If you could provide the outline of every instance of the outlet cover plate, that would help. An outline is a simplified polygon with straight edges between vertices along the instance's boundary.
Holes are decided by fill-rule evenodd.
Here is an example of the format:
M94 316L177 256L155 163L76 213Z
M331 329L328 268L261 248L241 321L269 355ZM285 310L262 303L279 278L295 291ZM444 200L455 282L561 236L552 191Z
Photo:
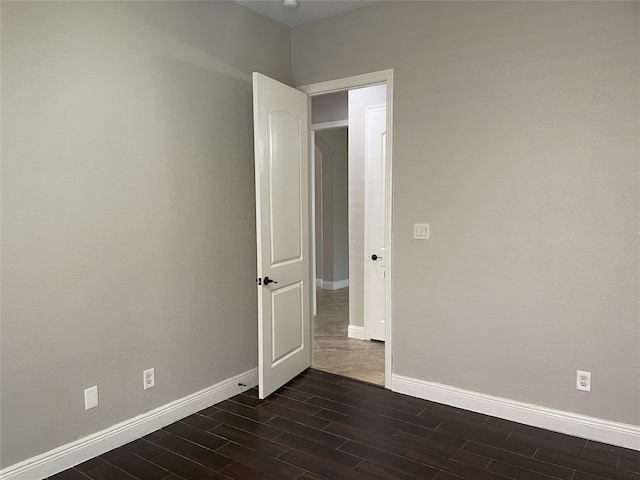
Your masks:
M591 388L591 372L579 371L578 369L576 379L576 389L578 390L590 392Z
M155 375L154 368L150 368L152 369L145 370L143 373L143 389L145 390L151 388L155 386Z

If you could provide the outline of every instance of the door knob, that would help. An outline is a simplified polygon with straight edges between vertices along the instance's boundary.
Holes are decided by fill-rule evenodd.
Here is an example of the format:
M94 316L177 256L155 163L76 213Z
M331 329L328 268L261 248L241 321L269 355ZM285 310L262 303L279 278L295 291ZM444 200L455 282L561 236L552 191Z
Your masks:
M263 280L263 285L267 286L268 285L271 283L279 283L276 281L271 279L267 276L265 276Z
M377 259L381 259L383 258L375 254L371 255L371 257L372 261L376 261Z

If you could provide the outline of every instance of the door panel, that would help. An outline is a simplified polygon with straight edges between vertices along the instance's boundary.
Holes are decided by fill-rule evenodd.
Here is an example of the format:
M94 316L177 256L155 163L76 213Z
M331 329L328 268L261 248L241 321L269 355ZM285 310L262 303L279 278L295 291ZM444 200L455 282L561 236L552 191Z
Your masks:
M260 74L253 73L257 243L258 307L259 397L264 398L311 365L310 296L311 291L309 233L309 180L307 96L303 93Z
M386 127L386 106L367 106L365 117L365 150L364 187L365 207L364 230L365 234L364 245L365 252L364 287L364 317L365 337L376 340L385 341L386 283L385 277L386 273L385 224L386 212L385 177Z
M271 249L272 265L284 262L295 261L300 261L302 254L301 196L302 190L300 179L301 167L301 120L290 113L280 109L269 109L268 114L268 125L267 138L269 142L269 182L271 229Z
M304 303L303 286L302 281L285 287L272 292L272 365L275 365L285 360L296 353L306 345L303 336L303 324L298 320L304 317L303 307Z

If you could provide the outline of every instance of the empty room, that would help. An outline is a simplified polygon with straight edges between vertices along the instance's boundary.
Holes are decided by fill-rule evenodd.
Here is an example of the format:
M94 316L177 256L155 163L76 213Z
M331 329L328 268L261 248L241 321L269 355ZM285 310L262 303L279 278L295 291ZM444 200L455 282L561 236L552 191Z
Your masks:
M0 479L309 479L565 480L640 479L640 3L620 1L281 1L0 1ZM331 128L344 128L340 142L360 128L369 154L343 162L331 181L341 188L340 242L347 247L319 272L322 234L338 237L337 222L319 233L315 134L331 143ZM375 375L353 376L340 349L314 337L318 301L349 286L330 303L349 318L339 328L356 351L376 345L381 356ZM314 120L314 102L329 95L377 87L383 96L363 109L369 120L357 128L350 118ZM377 244L368 243L366 218L376 218ZM356 188L350 183L358 171L365 175ZM367 277L378 283L367 295Z

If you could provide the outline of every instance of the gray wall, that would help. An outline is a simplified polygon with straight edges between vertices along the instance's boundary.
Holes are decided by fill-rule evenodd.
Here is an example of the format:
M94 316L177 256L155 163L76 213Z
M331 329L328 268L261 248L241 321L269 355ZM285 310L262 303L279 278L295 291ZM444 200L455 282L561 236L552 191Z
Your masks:
M311 113L312 117L312 124L316 124L329 122L344 121L348 119L348 91L343 91L334 93L318 96L312 98L312 109Z
M331 249L331 254L329 258L324 254L324 272L331 272L330 276L325 275L321 278L327 281L336 282L348 279L349 274L348 189L348 128L335 128L316 132L316 138L320 138L331 151L332 160L330 165L323 163L323 190L330 194L331 212L325 211L324 222L325 230L329 221L330 239L325 235L325 247L330 241ZM326 262L331 262L330 268Z
M254 69L286 82L290 79L290 30L231 2L1 2L2 142L2 282L1 369L2 468L145 412L257 366L251 74ZM83 389L98 384L100 407L84 411ZM142 370L155 366L156 388L142 391Z
M640 4L633 2L384 2L292 30L293 81L299 85L389 68L395 68L394 231L394 372L410 377L621 422L640 424L640 307L639 217ZM591 393L575 390L576 368L593 372ZM431 241L412 241L412 223L431 222Z
M348 214L348 192L349 188L348 165L348 127L322 131L324 137L332 147L334 151L334 262L334 281L348 280L349 275Z
M316 176L315 181L316 192L321 203L319 213L316 217L316 232L321 235L316 244L316 261L320 261L320 267L317 271L316 279L331 282L334 276L333 253L334 246L333 237L333 230L334 226L333 217L333 152L329 144L324 140L322 136L316 133L315 138L316 156L315 161L319 168L319 175Z

